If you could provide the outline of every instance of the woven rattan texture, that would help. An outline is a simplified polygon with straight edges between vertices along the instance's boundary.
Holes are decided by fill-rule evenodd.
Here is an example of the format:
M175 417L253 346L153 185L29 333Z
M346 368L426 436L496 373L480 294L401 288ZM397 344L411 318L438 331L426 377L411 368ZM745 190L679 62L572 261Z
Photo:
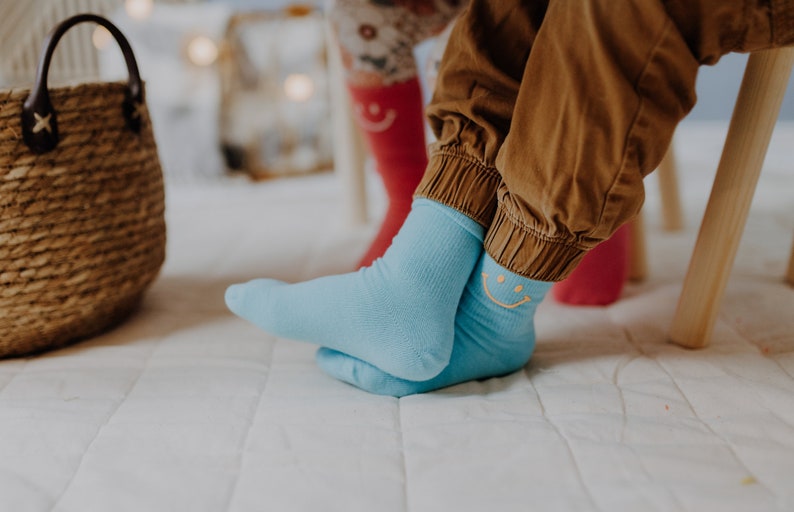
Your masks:
M156 278L165 256L164 194L162 173L147 111L142 107L143 127L139 135L127 129L121 110L126 84L105 83L53 89L50 93L61 139L55 151L35 156L23 142L20 121L22 104L29 91L0 91L0 357L23 355L53 348L99 333L122 320L136 307L148 285Z

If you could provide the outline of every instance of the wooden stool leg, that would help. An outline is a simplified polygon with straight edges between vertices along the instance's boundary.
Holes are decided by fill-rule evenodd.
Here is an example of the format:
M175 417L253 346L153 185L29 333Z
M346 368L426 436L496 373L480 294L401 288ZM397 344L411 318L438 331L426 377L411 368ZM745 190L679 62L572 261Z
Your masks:
M670 231L676 231L682 229L684 223L677 176L678 173L673 144L671 144L667 151L656 172L658 176L662 211L663 229Z
M367 207L365 166L366 160L366 150L362 139L354 120L349 96L344 83L344 72L338 45L329 25L326 32L331 110L331 117L334 152L334 169L342 184L345 217L350 224L356 225L365 224L368 216Z
M713 186L670 331L670 339L681 346L696 348L705 347L709 342L727 280L733 263L760 171L783 98L794 61L794 47L754 53L750 55Z

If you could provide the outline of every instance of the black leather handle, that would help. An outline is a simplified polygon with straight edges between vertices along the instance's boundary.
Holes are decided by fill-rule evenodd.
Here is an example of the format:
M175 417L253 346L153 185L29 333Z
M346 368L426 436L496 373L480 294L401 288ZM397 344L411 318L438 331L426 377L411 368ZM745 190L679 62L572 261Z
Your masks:
M57 116L52 106L48 90L48 74L52 56L56 46L66 31L78 24L85 22L91 22L101 25L109 31L118 43L124 57L128 71L129 79L124 101L120 106L121 114L125 117L128 127L137 134L142 126L139 111L144 101L144 90L135 58L128 41L118 28L105 18L92 14L79 14L64 20L51 31L45 40L36 75L36 79L30 95L23 104L22 121L23 138L28 147L35 153L40 154L45 153L55 148L59 142Z

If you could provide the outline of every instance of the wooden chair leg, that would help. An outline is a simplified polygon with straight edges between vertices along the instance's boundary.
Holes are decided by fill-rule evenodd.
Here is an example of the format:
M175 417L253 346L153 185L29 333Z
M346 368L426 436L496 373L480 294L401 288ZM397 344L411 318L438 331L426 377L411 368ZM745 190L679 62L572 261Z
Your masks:
M708 345L729 274L733 263L770 138L778 115L794 61L794 48L785 48L754 53L750 55L713 186L670 331L670 340L684 347L699 348Z
M684 224L677 175L678 173L676 159L672 143L655 173L658 175L660 193L663 225L663 229L670 231L676 231L682 229Z
M334 169L342 184L345 217L350 224L357 225L366 224L368 216L367 206L365 165L367 156L363 141L353 118L349 95L345 87L343 67L338 45L330 27L327 27L327 47L331 111L331 118L334 149Z

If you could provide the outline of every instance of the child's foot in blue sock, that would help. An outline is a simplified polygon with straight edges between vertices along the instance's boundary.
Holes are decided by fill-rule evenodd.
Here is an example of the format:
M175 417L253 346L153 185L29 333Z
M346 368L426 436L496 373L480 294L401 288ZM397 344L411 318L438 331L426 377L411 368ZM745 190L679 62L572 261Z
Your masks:
M353 273L326 277L296 284L264 279L231 286L226 293L227 306L235 313L274 335L314 343L346 353L403 379L426 380L435 376L448 364L452 350L456 309L467 280L482 251L483 228L472 219L451 208L427 199L416 199L405 222L385 254L370 266Z
M466 286L457 311L454 347L449 365L435 378L420 382L401 379L350 355L322 347L317 353L318 364L325 372L338 379L373 393L395 396L402 396L430 391L471 380L499 376L514 372L524 366L529 359L535 347L534 312L553 283L530 280L501 268L488 254L484 253Z

